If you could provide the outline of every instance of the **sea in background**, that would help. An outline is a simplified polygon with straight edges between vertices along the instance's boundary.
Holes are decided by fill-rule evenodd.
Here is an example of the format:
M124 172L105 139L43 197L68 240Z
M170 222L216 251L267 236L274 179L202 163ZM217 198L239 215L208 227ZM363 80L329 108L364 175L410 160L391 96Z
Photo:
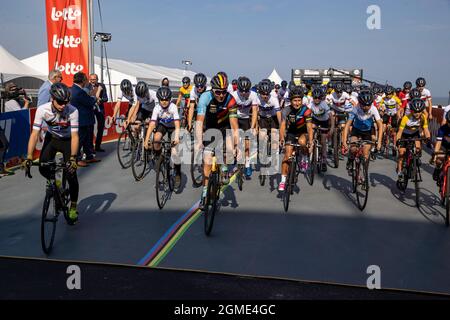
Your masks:
M434 106L440 105L445 106L449 105L449 97L433 97L432 101Z

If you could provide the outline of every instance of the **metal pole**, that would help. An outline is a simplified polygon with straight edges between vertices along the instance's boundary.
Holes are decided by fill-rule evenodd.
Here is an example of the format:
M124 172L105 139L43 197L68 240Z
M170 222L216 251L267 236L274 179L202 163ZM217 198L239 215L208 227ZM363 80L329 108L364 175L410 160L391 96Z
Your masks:
M104 43L102 39L100 43L101 45L101 78L100 82L103 83L104 77Z
M1 94L3 90L4 93L5 86L4 85L4 80L3 73L0 73L0 80L1 88L2 90L0 90L0 94ZM5 111L4 108L4 99L0 96L0 113L3 113Z
M88 58L89 62L89 67L90 73L95 73L94 60L94 37L93 33L94 27L94 21L93 0L86 0L88 1L87 5L88 25L89 48Z

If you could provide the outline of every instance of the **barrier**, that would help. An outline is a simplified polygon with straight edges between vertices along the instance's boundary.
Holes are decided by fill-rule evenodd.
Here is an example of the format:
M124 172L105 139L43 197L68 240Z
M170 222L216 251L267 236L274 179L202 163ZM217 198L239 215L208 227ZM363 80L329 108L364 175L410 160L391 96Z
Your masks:
M9 146L5 156L6 166L9 167L19 164L21 160L27 153L28 142L30 135L30 115L28 110L23 110L14 112L0 113L0 127L5 131L5 135L9 143Z

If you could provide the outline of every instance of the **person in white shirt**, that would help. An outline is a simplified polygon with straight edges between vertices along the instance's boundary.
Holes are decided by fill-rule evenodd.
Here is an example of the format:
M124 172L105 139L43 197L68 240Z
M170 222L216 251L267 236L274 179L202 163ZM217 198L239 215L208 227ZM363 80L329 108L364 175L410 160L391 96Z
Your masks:
M134 104L136 99L133 90L133 86L131 82L127 79L124 79L121 81L120 88L121 91L117 98L113 113L113 122L115 122L120 113L120 108L121 102L128 102L128 108L126 112L125 117L128 117L129 112L131 108Z
M421 99L425 102L429 120L432 120L432 98L430 90L429 91L426 87L425 89L426 84L426 80L422 77L418 77L416 81L416 86L419 91L420 91L421 95Z

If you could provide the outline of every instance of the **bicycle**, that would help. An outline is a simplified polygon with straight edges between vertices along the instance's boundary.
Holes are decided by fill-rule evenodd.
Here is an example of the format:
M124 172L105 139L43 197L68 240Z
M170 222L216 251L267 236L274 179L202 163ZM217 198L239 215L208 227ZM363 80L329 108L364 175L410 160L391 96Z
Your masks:
M449 227L450 221L450 176L450 149L445 152L435 152L434 155L445 154L445 161L442 166L440 174L438 180L439 191L441 202L441 204L445 207L446 211L445 222L446 227Z
M299 158L301 155L300 149L301 145L293 143L286 143L294 148L294 149L291 155L288 159L288 174L286 178L286 184L285 189L283 195L283 206L286 213L289 209L290 197L294 191L294 187L298 180L298 176L299 172L298 165L300 163Z
M403 165L403 169L402 169L404 180L401 182L397 181L397 186L402 192L406 191L408 184L409 179L414 182L415 190L415 199L416 207L419 208L420 204L419 202L420 198L420 183L422 180L420 169L420 155L416 148L415 141L423 141L427 138L409 138L407 139L400 139L398 143L400 144L404 143L406 148L406 152L404 156Z
M218 210L219 205L219 201L221 188L223 184L222 182L221 169L220 170L221 165L217 162L217 158L214 150L211 150L212 154L212 161L211 170L207 187L207 193L205 201L204 210L204 231L206 236L209 236L212 230L213 225L215 216Z
M131 167L132 163L132 156L133 148L135 141L133 133L129 124L127 127L123 129L119 136L117 144L117 152L118 160L120 165L123 169L127 169ZM117 122L125 120L122 117L116 120Z
M145 174L146 168L147 170L147 165L151 163L153 167L155 161L154 156L152 149L146 149L144 143L147 129L146 124L142 123L138 123L139 125L138 134L134 141L135 141L132 148L132 159L131 163L132 173L136 181L141 181Z
M314 172L314 168L318 169L316 170L319 175L322 171L321 165L324 159L323 158L321 139L321 134L318 133L321 132L327 133L330 130L326 128L322 128L321 126L317 126L314 128L313 139L313 153L310 157L311 165Z
M196 188L202 186L203 178L203 169L202 165L201 152L195 152L195 148L194 147L195 143L195 139L194 134L196 125L194 120L193 120L191 129L189 133L190 133L191 143L191 156L190 173L193 185Z
M267 158L268 160L271 156L272 149L271 132L267 134L266 152L267 156L266 160ZM265 183L267 175L261 173L261 169L262 167L260 164L260 173L258 178L259 178L260 185L264 187ZM265 165L264 168L267 168ZM258 140L259 142L259 139ZM259 148L258 149L259 151Z
M175 171L172 163L171 162L171 150L173 146L173 143L167 139L163 139L165 140L161 141L162 147L161 153L156 164L156 181L155 186L156 196L157 202L159 209L162 209L174 190L175 178L174 173Z
M63 213L64 217L69 225L73 225L73 223L69 217L69 210L70 196L65 172L66 168L66 164L62 161L58 162L54 161L47 161L49 162L33 163L33 166L49 167L51 177L47 180L46 191L42 210L40 231L41 235L41 246L45 254L48 255L51 253L53 247L56 231L56 224L61 213ZM27 177L32 178L31 172L29 170L25 173ZM61 181L61 187L56 184L58 174L58 181ZM59 177L60 173L63 177Z
M389 159L390 149L391 151L392 157L396 157L396 149L394 144L395 136L395 132L392 127L392 117L389 117L389 120L382 138L382 147L380 151L380 153L384 154L386 159Z
M364 148L366 144L374 145L374 142L367 140L361 140L354 142L350 143L357 146L357 151L354 157L351 161L352 188L352 193L356 193L358 207L362 212L366 206L368 198L369 190L369 177L368 172L369 160L365 158L364 153ZM348 151L351 152L351 150Z

